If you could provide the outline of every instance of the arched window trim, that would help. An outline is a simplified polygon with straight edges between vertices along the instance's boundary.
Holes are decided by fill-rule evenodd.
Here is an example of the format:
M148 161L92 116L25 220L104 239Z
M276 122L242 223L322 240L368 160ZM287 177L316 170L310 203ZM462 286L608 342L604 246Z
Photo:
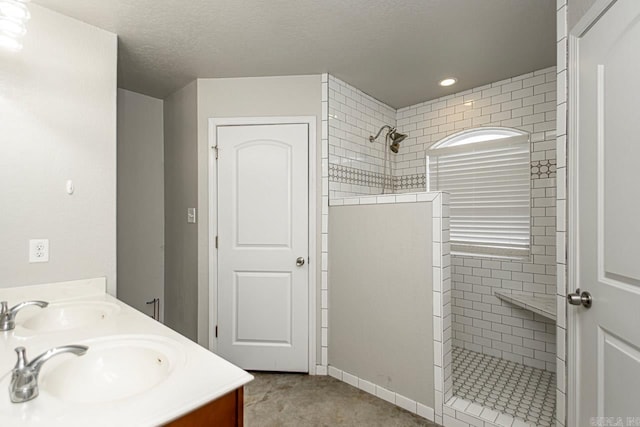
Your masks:
M450 218L451 244L452 252L457 254L515 258L525 258L530 255L531 231L530 152L529 133L517 129L502 127L478 127L447 136L427 149L427 191L445 191L451 194Z
M482 144L494 141L511 138L518 138L518 141L525 137L528 142L530 136L527 132L512 128L506 127L476 127L476 128L464 130L445 137L431 146L427 151L437 150L439 151L445 148L451 148L455 147L468 146L471 144ZM490 135L496 135L496 134L501 136L498 138L494 138L478 141L460 143L460 142L471 139L475 136Z

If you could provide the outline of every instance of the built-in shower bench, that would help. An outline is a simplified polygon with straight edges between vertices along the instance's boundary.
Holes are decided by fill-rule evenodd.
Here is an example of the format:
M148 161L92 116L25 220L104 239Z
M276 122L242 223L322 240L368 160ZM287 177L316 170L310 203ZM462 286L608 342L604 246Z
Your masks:
M508 292L510 291L495 291L494 295L498 298L525 309L533 312L550 319L556 321L556 295L535 295L537 296Z

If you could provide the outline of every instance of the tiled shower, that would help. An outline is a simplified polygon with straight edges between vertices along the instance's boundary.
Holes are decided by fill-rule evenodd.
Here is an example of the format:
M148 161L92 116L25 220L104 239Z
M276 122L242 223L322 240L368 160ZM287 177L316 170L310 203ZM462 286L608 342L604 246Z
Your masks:
M454 133L482 126L497 126L515 128L529 133L531 145L531 255L525 259L493 258L452 254L451 335L453 346L451 366L444 366L444 376L451 379L453 396L499 413L505 413L523 422L541 426L553 425L555 406L556 323L554 316L556 288L556 67L550 67L423 103L395 110L333 76L329 76L329 193L331 199L381 193L383 179L394 193L425 191L425 152L430 145ZM397 127L399 131L410 135L401 144L399 154L390 154L392 167L384 170L382 142L370 143L368 138L385 124ZM524 308L524 304L513 304L513 300L551 302L545 310ZM494 374L478 376L478 371ZM445 401L450 398L445 389Z

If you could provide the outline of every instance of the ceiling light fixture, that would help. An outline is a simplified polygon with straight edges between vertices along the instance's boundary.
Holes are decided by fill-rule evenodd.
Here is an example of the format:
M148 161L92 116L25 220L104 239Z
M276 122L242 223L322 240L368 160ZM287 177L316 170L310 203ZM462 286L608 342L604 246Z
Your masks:
M26 33L26 23L31 17L30 13L26 4L31 0L0 0L0 47L13 51L18 51L22 49L22 44L20 40Z
M454 78L450 77L451 78L446 78L440 81L439 84L440 86L447 87L452 85L456 83L458 79Z

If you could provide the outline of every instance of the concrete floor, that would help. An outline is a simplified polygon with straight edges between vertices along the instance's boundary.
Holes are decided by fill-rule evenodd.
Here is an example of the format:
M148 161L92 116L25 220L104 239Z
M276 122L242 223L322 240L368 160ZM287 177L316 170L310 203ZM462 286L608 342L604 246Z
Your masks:
M252 372L256 379L245 387L245 427L277 427L330 426L364 426L407 427L416 426L437 427L437 425L329 376L311 376L304 374L261 373Z

